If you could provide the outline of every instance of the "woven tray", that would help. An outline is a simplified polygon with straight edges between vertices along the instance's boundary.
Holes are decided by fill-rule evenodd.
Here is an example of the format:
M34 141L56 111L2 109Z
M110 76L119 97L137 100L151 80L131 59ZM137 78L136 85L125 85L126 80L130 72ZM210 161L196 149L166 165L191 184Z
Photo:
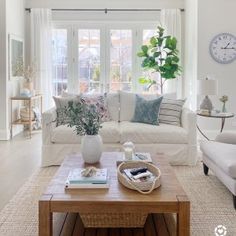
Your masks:
M150 194L154 189L158 188L161 184L161 173L160 169L153 164L140 161L136 161L138 162L125 162L121 163L118 167L117 173L118 175L118 179L121 184L130 189L136 190L141 193L144 194ZM141 182L134 182L127 177L123 172L124 169L140 168L141 167L147 167L150 172L153 173L155 177L153 181Z

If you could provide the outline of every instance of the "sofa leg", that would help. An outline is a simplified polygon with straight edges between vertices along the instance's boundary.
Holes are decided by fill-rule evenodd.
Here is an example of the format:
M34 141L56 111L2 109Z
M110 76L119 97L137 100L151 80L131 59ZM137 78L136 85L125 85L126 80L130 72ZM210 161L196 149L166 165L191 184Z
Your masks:
M234 194L233 196L233 202L235 210L236 210L236 196Z
M209 169L208 166L203 163L203 170L205 175L209 175L208 174Z

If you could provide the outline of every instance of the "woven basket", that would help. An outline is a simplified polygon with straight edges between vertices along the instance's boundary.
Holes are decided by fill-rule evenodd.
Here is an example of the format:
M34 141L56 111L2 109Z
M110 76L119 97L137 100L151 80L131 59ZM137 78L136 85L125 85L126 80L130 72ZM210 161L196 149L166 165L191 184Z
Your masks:
M140 228L144 226L148 214L127 213L100 213L86 214L80 213L80 216L82 221L84 225L84 227L97 228L123 228L121 227L130 228Z
M117 175L118 173L118 179L121 184L130 189L136 190L141 193L144 194L150 194L154 189L158 188L161 184L161 172L159 168L158 168L154 165L150 163L139 161L135 162L124 162L119 165L118 168ZM153 181L141 182L134 182L127 177L123 172L124 169L140 168L141 167L147 167L148 169L155 177Z

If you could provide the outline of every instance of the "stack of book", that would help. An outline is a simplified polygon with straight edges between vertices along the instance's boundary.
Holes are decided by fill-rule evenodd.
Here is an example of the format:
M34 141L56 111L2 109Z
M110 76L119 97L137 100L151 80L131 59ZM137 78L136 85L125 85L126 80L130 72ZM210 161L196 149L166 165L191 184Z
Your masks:
M71 170L68 176L65 187L68 189L72 189L91 188L109 188L109 182L108 173L107 169L96 169L96 171L93 176L88 177L84 177L81 173L85 170L82 168L78 168L76 169Z

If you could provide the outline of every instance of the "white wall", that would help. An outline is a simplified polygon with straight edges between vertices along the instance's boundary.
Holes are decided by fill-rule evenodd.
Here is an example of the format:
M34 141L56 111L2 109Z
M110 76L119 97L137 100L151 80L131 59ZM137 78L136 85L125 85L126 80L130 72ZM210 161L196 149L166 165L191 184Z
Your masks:
M6 0L0 0L0 50L1 54L0 61L0 140L2 140L6 139L7 135L7 123L6 118L7 120L6 110L7 84L6 78L7 74L7 45L6 24Z
M225 32L231 33L236 36L236 17L235 19L236 1L234 0L198 0L198 7L199 10L198 15L198 78L204 78L208 75L213 75L218 81L219 86L218 97L212 97L213 104L217 109L221 109L221 104L218 99L222 95L229 95L229 102L227 103L227 107L228 111L233 111L236 115L236 61L230 64L224 65L218 63L214 61L211 57L209 53L209 46L210 42L214 36L220 33ZM199 118L198 120L201 127L206 130L214 130L219 129L220 125L220 120L213 119ZM236 122L236 118L232 119L227 119L225 129L236 129L232 122Z
M154 7L159 8L183 8L184 6L184 0L147 0L143 1L139 0L39 0L26 0L26 6L29 7L55 8L150 8Z
M10 102L9 97L19 94L19 80L9 80L8 69L8 38L9 34L15 35L24 39L24 0L1 0L0 10L1 12L0 16L1 18L0 22L1 39L3 39L0 45L1 55L0 80L0 88L1 92L0 103L1 110L0 125L0 140L4 140L9 139L10 129ZM13 110L17 111L17 103Z

